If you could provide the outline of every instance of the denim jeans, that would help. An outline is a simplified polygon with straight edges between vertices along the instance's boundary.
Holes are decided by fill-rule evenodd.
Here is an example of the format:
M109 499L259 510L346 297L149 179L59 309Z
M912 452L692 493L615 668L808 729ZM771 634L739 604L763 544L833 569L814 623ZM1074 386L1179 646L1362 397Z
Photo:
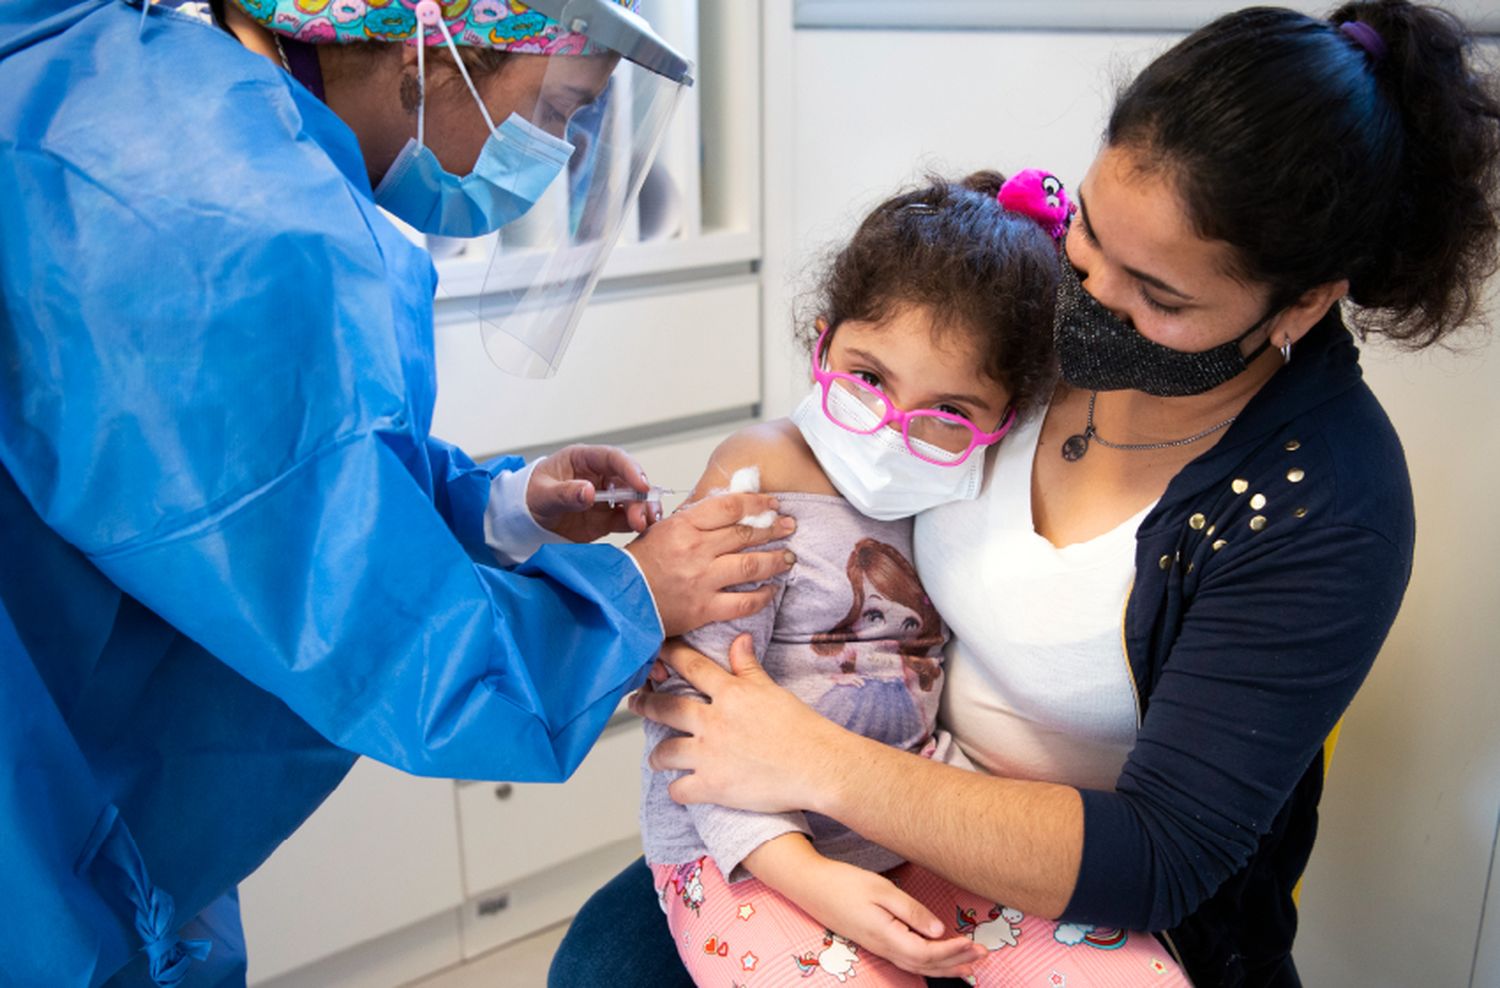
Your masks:
M651 872L642 859L638 859L590 897L578 913L553 958L548 977L548 988L589 988L608 985L612 988L695 988L679 960L666 920L659 906Z

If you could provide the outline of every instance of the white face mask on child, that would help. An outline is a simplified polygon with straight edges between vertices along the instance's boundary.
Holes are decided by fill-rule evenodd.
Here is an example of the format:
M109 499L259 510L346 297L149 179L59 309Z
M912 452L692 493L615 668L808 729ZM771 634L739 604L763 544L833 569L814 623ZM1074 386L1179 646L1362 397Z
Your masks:
M822 409L823 388L816 384L789 417L799 429L834 488L860 512L876 520L894 520L910 516L945 503L976 498L981 489L984 459L983 450L976 450L961 465L945 466L926 462L911 454L898 430L883 428L868 436L852 432L831 421ZM832 387L827 398L831 404L837 402L839 417L850 424L866 423L872 429L881 416L840 387ZM933 447L934 456L947 455ZM927 446L914 438L913 445Z

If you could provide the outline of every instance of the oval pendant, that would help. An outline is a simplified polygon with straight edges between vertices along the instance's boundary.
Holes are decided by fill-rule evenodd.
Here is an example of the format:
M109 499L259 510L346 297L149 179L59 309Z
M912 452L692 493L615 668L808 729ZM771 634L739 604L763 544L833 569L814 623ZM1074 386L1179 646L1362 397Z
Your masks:
M1071 436L1062 444L1061 453L1064 459L1070 462L1076 461L1083 457L1089 446L1089 441L1087 436L1083 434L1076 434Z

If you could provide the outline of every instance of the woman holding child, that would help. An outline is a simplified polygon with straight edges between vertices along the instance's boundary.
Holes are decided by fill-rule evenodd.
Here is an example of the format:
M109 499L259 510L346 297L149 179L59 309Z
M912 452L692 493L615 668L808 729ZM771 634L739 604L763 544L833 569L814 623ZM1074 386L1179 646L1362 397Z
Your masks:
M1100 154L1074 191L1079 209L1065 236L1054 325L1060 382L1044 407L1017 423L986 461L983 491L918 515L913 550L918 573L951 634L939 724L978 772L864 737L829 721L767 676L744 639L729 649L730 671L684 645L667 649L664 662L709 703L660 691L637 697L638 712L683 734L654 747L652 768L677 773L672 799L766 813L805 811L836 822L925 872L1012 911L1088 926L1151 931L1196 985L1294 985L1295 888L1310 853L1329 742L1395 618L1410 571L1414 537L1410 488L1399 440L1361 377L1354 334L1384 336L1411 350L1435 344L1474 318L1483 280L1495 269L1500 99L1474 63L1464 25L1446 13L1396 0L1346 3L1325 20L1265 7L1220 17L1159 57L1118 97ZM553 984L583 984L607 954L612 984L670 984L677 964L647 869L633 865L580 913L553 966ZM919 975L970 975L987 951L956 936L955 918L912 910L859 946Z

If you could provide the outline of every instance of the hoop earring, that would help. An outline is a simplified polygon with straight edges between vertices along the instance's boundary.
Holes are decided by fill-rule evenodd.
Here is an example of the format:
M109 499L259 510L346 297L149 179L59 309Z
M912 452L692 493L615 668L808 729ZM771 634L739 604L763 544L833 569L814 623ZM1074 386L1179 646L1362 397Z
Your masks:
M1283 358L1284 364L1290 362L1293 343L1291 339L1288 335L1279 348L1281 354Z

